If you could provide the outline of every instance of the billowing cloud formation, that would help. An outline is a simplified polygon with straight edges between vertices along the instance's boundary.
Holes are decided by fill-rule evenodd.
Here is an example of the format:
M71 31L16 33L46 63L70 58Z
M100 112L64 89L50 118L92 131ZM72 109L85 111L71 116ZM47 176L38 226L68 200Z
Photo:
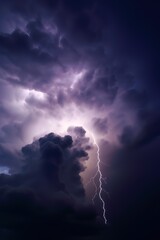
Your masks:
M118 141L121 131L129 125L134 129L139 122L137 116L140 109L148 110L148 102L147 89L143 89L145 82L145 76L141 76L138 69L126 56L127 49L123 48L124 56L117 51L115 54L116 44L111 37L116 36L114 25L114 21L106 8L106 13L108 13L108 21L100 3L97 7L96 2L87 1L77 5L72 1L36 1L32 3L28 0L23 6L19 0L11 2L7 1L3 5L1 17L4 23L0 26L1 31L0 36L0 46L1 62L0 66L1 96L1 108L0 139L3 144L12 149L23 145L37 136L49 131L66 131L69 125L77 125L76 118L78 118L78 125L84 125L84 128L93 127L97 133L103 134L112 141ZM123 45L123 38L120 34L118 45ZM64 122L70 122L64 129ZM141 83L139 84L137 78L141 78ZM108 3L109 10L112 4ZM10 139L8 142L8 134L10 134ZM56 129L51 129L54 124ZM86 122L82 123L85 118Z
M43 137L29 145L22 148L22 151L25 157L25 163L23 169L28 172L36 171L37 166L39 169L40 167L45 171L49 181L53 188L55 183L55 189L58 188L59 190L61 185L63 191L68 191L69 193L78 197L84 197L84 191L80 175L79 175L84 169L83 165L80 161L80 159L87 160L89 154L83 149L82 144L77 144L77 142L73 142L72 138L69 134L64 137L61 137L52 133L51 133ZM65 185L63 187L62 181ZM76 132L76 127L75 130Z
M107 185L103 183L105 192L103 192L107 205L107 216L112 226L113 238L117 239L116 232L119 239L138 239L137 235L144 239L150 235L151 239L156 238L157 228L156 216L159 211L158 205L159 193L159 155L158 151L160 131L159 124L159 55L160 51L158 31L159 27L159 8L156 4L131 1L87 0L83 1L65 0L26 0L24 4L20 0L6 1L1 4L0 13L0 172L10 171L11 176L1 175L1 184L10 186L12 181L14 187L22 188L25 198L33 199L36 194L35 206L39 206L37 193L47 197L43 201L46 209L46 199L50 198L52 192L61 191L63 196L72 196L74 202L76 198L84 199L85 192L79 175L80 172L85 184L96 171L96 151L92 143L91 132L95 135L100 147L101 166L103 174L107 180ZM88 185L85 190L90 199L94 192L94 186ZM73 144L70 137L62 138L47 132L55 132L60 135L68 134L72 136ZM2 237L13 232L6 232L5 225L1 232ZM82 162L88 158L85 171ZM22 174L14 175L23 167ZM8 193L5 186L4 200ZM110 200L108 200L106 192L110 192ZM70 200L65 200L65 204L71 204ZM46 214L48 221L53 218ZM94 203L99 206L98 198ZM145 219L152 219L153 224ZM24 187L30 188L28 193ZM11 200L7 200L9 208ZM83 126L76 128L68 126ZM49 204L50 212L53 207ZM32 145L25 145L32 141ZM23 145L23 152L19 151ZM29 218L25 217L24 223ZM14 221L19 223L19 218ZM89 150L89 155L85 154ZM55 181L55 185L50 183Z
M64 239L72 239L85 236L92 236L97 235L100 229L96 223L96 213L91 206L86 203L83 186L81 181L80 172L84 170L81 162L80 164L80 159L86 159L87 153L83 148L75 146L71 136L67 135L63 137L51 133L28 145L22 148L22 150L24 157L24 165L19 173L10 175L2 174L0 176L0 207L1 211L0 226L2 239L10 239L14 238L19 239L32 239L40 237L51 239L54 237ZM82 127L80 131L84 131Z

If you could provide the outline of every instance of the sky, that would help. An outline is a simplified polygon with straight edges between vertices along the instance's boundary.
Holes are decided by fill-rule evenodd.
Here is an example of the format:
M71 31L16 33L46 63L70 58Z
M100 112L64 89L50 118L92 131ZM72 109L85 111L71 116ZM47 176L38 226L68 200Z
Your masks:
M159 150L160 136L160 130L159 67L160 41L159 30L160 25L158 1L96 0L26 0L25 2L18 0L0 2L0 212L0 239L4 240L33 239L71 239L79 240L128 239L159 239L160 192L159 188L160 178L160 154ZM102 200L95 194L96 186L99 192L99 172L93 182L97 169L98 156L100 159L100 169L103 176L102 181L102 197L105 205L107 224L104 224ZM91 200L95 196L94 205ZM99 147L99 156L96 154Z

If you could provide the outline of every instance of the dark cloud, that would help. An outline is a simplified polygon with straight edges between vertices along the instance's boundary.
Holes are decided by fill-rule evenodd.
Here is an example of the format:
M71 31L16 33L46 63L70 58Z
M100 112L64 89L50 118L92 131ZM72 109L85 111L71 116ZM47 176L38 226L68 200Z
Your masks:
M135 89L131 89L129 90L125 93L124 93L122 97L124 101L124 103L125 101L130 108L131 108L131 107L135 109L136 108L142 108L146 107L146 106L148 102L147 95L143 92L139 92Z
M134 138L134 129L130 126L126 126L123 130L122 134L119 136L119 139L122 144L126 145L130 145L132 142Z
M159 139L145 146L139 146L139 148L131 148L127 146L120 149L115 150L110 156L111 163L108 184L109 191L112 201L110 208L111 215L111 219L112 223L115 228L114 238L120 235L122 239L133 239L138 236L143 239L148 236L155 237L159 236L158 229L158 215L160 211L158 203L160 197L160 193L158 189L159 181L159 150L158 151ZM152 222L148 221L148 219L152 219Z
M29 189L17 190L4 189L0 191L4 194L2 194L1 203L1 226L3 218L3 228L1 232L2 239L12 239L14 238L19 239L23 238L24 239L34 239L35 237L39 237L47 239L52 239L53 237L57 239L61 236L61 239L70 239L75 238L81 236L82 240L84 236L89 236L98 234L98 229L94 221L95 216L92 210L88 210L84 207L76 208L71 200L64 196L52 199L52 203L48 204L43 204L37 200L33 192Z
M84 137L86 132L83 128L84 127L69 127L68 129L68 133L71 133L73 136L73 134L77 137L83 138Z
M86 132L86 130L82 127L69 127L67 130L68 133L73 137L74 141L74 145L79 148L82 148L86 150L90 150L91 149L91 145L89 141L89 138L85 136ZM83 151L81 151L78 153L84 155L84 157L88 157L87 156Z
M16 9L19 5L18 12L22 18L26 16L23 9L26 9L26 13L41 12L37 15L33 16L28 15L23 30L15 29L10 33L1 34L2 51L5 51L5 58L2 66L4 70L14 74L14 78L10 77L4 78L13 84L20 84L26 87L47 91L51 83L58 85L53 78L58 78L57 71L63 73L68 72L71 64L72 68L77 70L82 62L89 64L89 68L83 79L77 85L74 90L68 92L67 97L64 93L63 89L60 84L60 89L56 89L56 93L60 102L66 103L70 99L75 101L79 104L98 105L99 107L104 104L112 104L116 97L118 89L118 86L114 84L116 79L123 79L127 70L122 74L117 71L116 68L122 68L121 64L114 62L114 57L104 48L105 40L101 33L103 29L103 24L100 20L100 15L101 7L97 6L94 2L87 1L86 3L81 3L77 14L77 8L74 3L69 1L59 2L50 8L51 2L45 2L44 14L40 11L43 5L43 1L39 3L37 11L34 9L35 5L33 2L32 12L30 10L32 5L29 0L24 6L19 1L15 1ZM51 10L55 13L55 18L51 17ZM85 42L84 50L82 47ZM63 18L59 17L63 14ZM13 12L16 11L13 7ZM59 42L61 38L61 43Z
M13 171L20 168L21 166L21 161L22 157L20 152L18 151L12 151L9 149L5 147L1 144L0 147L0 165L5 167L6 166L11 168L12 170Z
M79 160L87 156L87 153L81 148L76 148L70 136L61 137L52 133L51 133L28 145L22 148L22 151L24 155L24 166L20 172L16 174L10 175L1 174L0 177L0 206L1 210L0 225L1 230L0 234L6 239L10 239L14 238L19 239L23 238L25 239L39 237L41 236L50 239L54 237L59 237L69 239L80 236L94 236L98 234L100 229L96 223L96 213L92 207L85 202L83 186L79 175L83 168Z
M4 54L8 55L8 58L12 61L14 62L19 59L18 57L19 55L21 59L31 61L35 61L42 64L50 62L52 60L51 56L37 48L33 48L32 45L32 43L29 36L25 33L17 29L13 32L14 33L1 35L0 42L1 48L1 52ZM16 57L15 55L16 53Z
M158 139L159 139L160 134L159 121L159 114L157 113L153 113L152 111L145 109L140 109L138 112L138 123L141 125L140 128L131 126L126 126L124 127L122 132L120 136L118 137L120 142L121 143L126 146L129 146L134 148L145 147Z
M107 237L114 239L145 239L151 235L150 239L156 239L159 191L159 138L160 134L159 121L159 55L160 51L159 42L159 7L157 3L148 3L141 0L137 2L124 0L104 1L45 0L25 1L15 0L11 1L7 0L1 4L0 13L0 148L0 166L9 167L11 175L0 174L0 206L1 210L0 225L0 239L4 239L53 238L86 239L103 239ZM90 122L90 128L101 138L100 147L100 155L103 161L102 172L110 178L105 190L110 192L111 198L111 206L106 205L111 213L107 212L109 220L112 224L109 235L108 229L101 231L102 235L95 236L99 229L94 211L85 203L85 193L80 175L84 170L83 162L89 158L87 151L94 148L86 136L85 126L79 127L69 127L67 136L63 137L51 133L26 146L27 141L47 130L51 123L59 133L65 121L71 125L75 122L66 121L67 117L74 118L74 110L80 122L82 117ZM25 145L20 153L17 147Z
M3 138L2 136L1 142L6 143L4 142L8 142L8 136L10 136L10 140L14 139L16 135L17 136L19 137L19 140L22 140L23 132L21 124L17 123L11 124L11 123L3 126L2 126L1 130L2 134Z
M94 128L99 132L106 134L108 129L108 123L106 118L94 118L93 121Z
M142 146L151 143L159 138L160 134L160 130L159 123L160 117L158 113L154 113L151 111L149 111L145 113L140 111L139 116L144 125L143 126L141 129L139 134L135 140L135 146Z
M57 135L51 133L40 139L36 141L31 144L26 146L21 149L25 157L25 161L24 170L28 172L32 171L36 171L37 166L38 164L38 168L42 167L48 177L49 181L53 186L53 183L58 184L58 188L61 183L60 178L62 178L67 190L74 195L78 195L80 197L84 197L84 190L79 173L85 169L79 160L82 159L86 160L88 155L86 151L83 149L82 145L78 145L75 141L74 145L71 136L67 135L63 138Z

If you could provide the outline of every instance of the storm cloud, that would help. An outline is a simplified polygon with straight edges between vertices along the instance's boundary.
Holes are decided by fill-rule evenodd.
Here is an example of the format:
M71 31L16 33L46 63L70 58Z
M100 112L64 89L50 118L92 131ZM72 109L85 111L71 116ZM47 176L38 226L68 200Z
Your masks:
M24 4L21 0L5 1L0 6L0 173L0 192L0 239L36 239L41 236L45 239L55 238L82 239L118 239L145 239L148 235L152 239L157 237L159 209L159 144L160 131L159 122L160 118L159 111L160 106L159 95L159 56L160 52L159 41L159 7L157 3L147 3L141 0L137 3L133 1L101 0L86 1L62 0L27 0ZM101 168L104 177L103 182L103 195L107 208L106 214L109 225L105 228L101 224L102 218L101 204L96 196L94 209L86 201L92 202L94 194L94 184L87 184L96 172L96 147L93 140L93 134L100 148Z
M1 191L0 204L1 211L0 226L1 230L0 232L2 239L10 239L14 238L19 239L23 238L25 239L39 237L46 237L50 239L54 237L59 237L68 239L80 236L96 236L99 232L101 227L97 225L97 215L92 206L87 203L83 186L81 181L80 172L84 170L80 159L86 160L87 154L83 148L79 148L75 146L71 136L67 135L65 137L61 137L53 133L51 133L28 145L24 146L22 149L24 163L20 171L15 174L10 175L2 174L0 176L0 193Z

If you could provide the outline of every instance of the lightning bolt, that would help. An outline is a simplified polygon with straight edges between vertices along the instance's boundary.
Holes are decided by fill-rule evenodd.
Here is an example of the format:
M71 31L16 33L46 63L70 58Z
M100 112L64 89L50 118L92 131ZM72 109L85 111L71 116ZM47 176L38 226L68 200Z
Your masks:
M93 137L93 142L97 149L97 170L95 174L90 180L87 185L92 182L93 182L93 183L95 187L95 193L92 199L93 205L94 203L94 201L97 195L98 195L101 202L102 202L103 214L104 223L107 224L106 213L106 205L104 200L103 199L102 193L104 190L103 191L102 181L104 181L104 178L103 178L100 166L101 161L100 156L100 149L93 134L94 133L91 133L92 139ZM98 175L98 178L99 186L97 187L95 180Z
M93 142L96 147L97 151L96 150L97 156L97 163L96 161L97 170L96 172L85 185L86 188L90 183L93 183L95 190L94 194L92 198L92 203L95 204L95 202L94 202L97 196L99 197L100 201L102 204L102 214L104 221L105 224L107 224L106 211L106 205L102 194L103 192L107 194L107 196L109 196L108 192L106 192L103 188L103 184L106 184L106 178L104 178L102 174L100 164L106 165L100 158L100 149L95 137L93 133L91 132L85 127L85 130L90 134L88 135L92 136ZM96 181L98 177L98 187Z

